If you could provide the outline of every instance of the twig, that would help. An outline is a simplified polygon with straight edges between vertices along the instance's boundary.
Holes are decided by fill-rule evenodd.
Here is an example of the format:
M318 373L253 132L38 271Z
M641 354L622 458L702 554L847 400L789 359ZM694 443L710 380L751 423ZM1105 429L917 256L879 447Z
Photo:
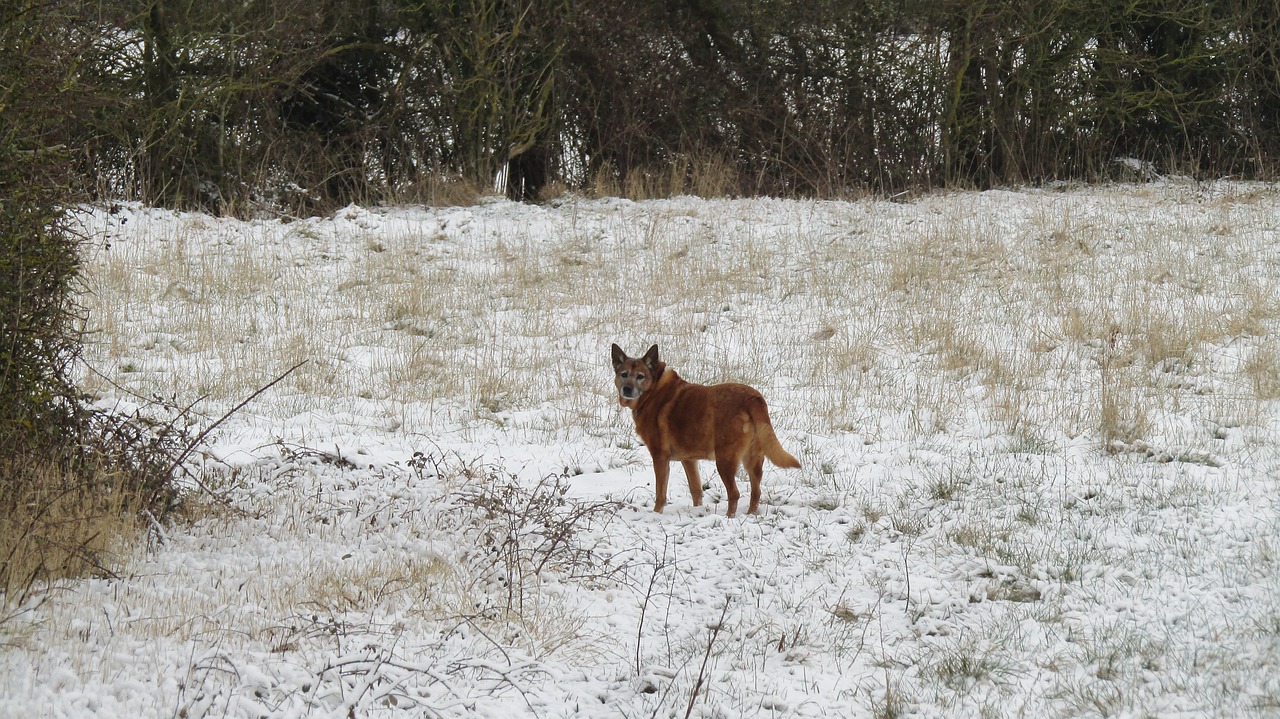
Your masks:
M238 411L309 361L305 358L290 368L266 385L258 389L206 428L192 440L188 444L167 469L163 475L170 476L187 459L194 450L210 433ZM201 489L215 498L226 503L226 501L214 493L195 475L191 474L192 478Z
M474 615L463 616L463 622L467 624L492 644L503 656L509 666L512 664L511 659L505 648L501 644L497 642L474 621L475 617Z
M665 568L669 546L669 537L664 533L664 546L661 558L655 561L652 574L645 593L640 612L637 630L637 636L635 652L636 672L640 673L642 668L641 659L641 648L644 624L647 610L653 595L653 590L660 572Z
M169 540L167 535L162 526L150 510L144 509L142 514L148 521L150 527L155 536L157 545L164 546L169 544Z
M906 594L904 611L908 614L910 613L911 599L911 577L910 572L909 549L904 542L903 553L903 557L905 577L905 588Z
M689 719L693 710L697 697L704 683L706 670L710 655L715 641L723 627L729 604L727 597L720 618L711 629L704 658L685 714L685 719Z
M536 717L536 711L525 689L511 676L516 673L523 671L538 671L546 674L545 670L539 668L535 662L528 662L518 665L508 665L505 669L494 664L480 659L467 659L453 662L451 666L455 669L461 669L465 668L483 670L494 673L519 693L529 709L533 711Z
M354 717L356 706L374 684L381 679L379 674L384 661L382 651L377 651L372 660L372 666L366 670L358 685L353 687L354 695L344 702L349 717Z

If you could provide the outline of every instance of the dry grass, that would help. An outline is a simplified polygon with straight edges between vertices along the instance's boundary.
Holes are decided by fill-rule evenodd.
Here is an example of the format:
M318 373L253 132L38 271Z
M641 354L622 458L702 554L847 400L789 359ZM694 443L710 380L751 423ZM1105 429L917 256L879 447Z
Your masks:
M89 575L111 575L121 553L134 544L141 528L138 513L145 505L140 498L126 489L108 469L95 470L82 468L73 473L51 463L36 461L19 466L16 459L3 462L0 469L6 477L4 503L0 519L0 592L6 603L20 604L48 579Z
M177 394L228 403L293 361L310 360L263 411L279 417L326 408L303 405L303 396L365 398L409 432L430 432L439 410L455 407L475 421L506 423L513 411L543 405L556 413L536 430L556 434L616 426L603 347L659 342L665 358L691 380L739 380L760 386L776 407L776 423L793 431L858 433L869 441L948 432L981 417L1022 447L1054 447L1084 434L1103 449L1123 441L1156 439L1167 416L1251 416L1252 409L1223 405L1232 392L1204 392L1215 377L1263 399L1274 397L1274 355L1263 342L1227 377L1218 358L1238 337L1263 338L1276 319L1276 289L1245 229L1265 223L1262 195L1203 210L1174 187L1161 202L1104 193L1044 194L1007 206L995 195L927 198L901 212L891 203L773 203L758 216L726 217L714 205L695 200L635 205L574 203L482 221L460 211L425 211L398 225L379 215L258 228L250 241L211 219L185 218L174 232L118 243L94 264L91 301L104 344L95 353L118 381L145 394L163 376ZM1193 252L1202 235L1225 222L1234 230L1214 237L1210 254ZM996 223L989 213L1026 213Z
M1280 399L1280 351L1275 342L1269 341L1253 348L1246 357L1242 366L1242 372L1248 380L1257 399L1261 401Z
M351 612L367 612L385 605L400 596L412 597L416 611L428 616L453 616L465 614L471 607L464 606L466 593L459 567L443 558L433 556L405 558L397 556L360 559L349 557L311 568L294 594L286 603L301 609L312 608L331 614L343 614Z
M492 192L492 188L485 188L475 181L459 176L433 176L397 189L390 201L396 204L424 204L439 207L466 207L476 205L485 194Z
M1167 409L1211 401L1194 394L1214 372L1215 354L1238 337L1264 337L1277 315L1276 284L1259 267L1246 230L1265 222L1257 209L1267 195L1243 196L1202 209L1178 196L1172 188L1173 222L1136 199L1041 194L1022 218L997 224L966 203L927 199L900 220L892 204L867 202L832 205L776 202L771 218L724 219L699 200L603 210L571 202L549 212L514 215L511 224L478 226L461 211L423 211L417 224L390 225L375 213L335 232L324 221L300 221L245 239L217 221L185 217L173 235L149 236L102 253L91 278L94 321L105 344L96 353L118 381L144 392L175 362L193 366L174 378L176 392L228 402L270 378L272 369L304 359L310 362L286 383L297 393L362 397L378 403L462 404L473 418L496 422L512 410L549 401L583 429L606 420L607 376L599 347L658 341L667 357L690 379L807 387L799 430L853 431L884 438L886 412L907 411L909 426L935 432L956 426L976 400L983 415L1029 444L1094 433L1100 446L1145 435ZM670 195L675 183L714 182L716 162L692 160L661 172L661 194ZM1259 349L1240 366L1241 376L1261 399L1273 396L1269 352ZM1198 237L1213 232L1213 254L1196 253ZM163 308L162 323L139 320L152 304ZM651 194L634 179L636 198Z
M682 155L670 163L630 169L620 180L612 167L605 167L588 182L588 194L593 197L624 197L635 201L691 195L707 198L724 197L733 194L739 183L733 172L732 164L713 154Z

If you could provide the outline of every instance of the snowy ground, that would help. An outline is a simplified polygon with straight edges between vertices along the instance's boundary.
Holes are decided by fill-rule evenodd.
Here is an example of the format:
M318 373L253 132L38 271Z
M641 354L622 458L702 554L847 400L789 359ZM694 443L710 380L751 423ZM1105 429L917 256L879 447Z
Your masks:
M932 195L912 202L660 201L582 200L535 208L502 202L450 209L348 209L320 220L245 222L132 207L86 215L95 240L86 289L95 335L85 387L124 412L154 394L192 403L207 423L299 361L307 363L224 424L193 468L220 498L121 557L120 579L66 582L0 617L0 715L16 717L435 717L1277 716L1280 705L1280 193L1273 185L1170 184ZM613 392L607 349L614 340L635 355L653 342L687 380L749 382L766 394L781 441L805 466L797 472L766 466L763 515L725 519L722 489L706 463L707 506L693 509L677 465L666 513L654 515L651 466Z

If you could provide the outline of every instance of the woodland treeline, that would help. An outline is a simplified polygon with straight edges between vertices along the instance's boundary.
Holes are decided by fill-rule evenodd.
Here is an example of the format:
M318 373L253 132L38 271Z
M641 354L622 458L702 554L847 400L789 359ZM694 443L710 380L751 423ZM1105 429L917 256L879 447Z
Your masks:
M938 0L115 0L16 0L2 22L38 25L49 89L60 112L28 138L30 151L63 147L95 197L132 199L161 206L241 213L264 207L303 213L354 202L430 200L457 188L504 188L510 197L529 200L568 188L638 195L668 192L836 197L859 192L1107 178L1120 157L1146 160L1161 171L1204 177L1275 177L1280 149L1280 4L1273 0Z

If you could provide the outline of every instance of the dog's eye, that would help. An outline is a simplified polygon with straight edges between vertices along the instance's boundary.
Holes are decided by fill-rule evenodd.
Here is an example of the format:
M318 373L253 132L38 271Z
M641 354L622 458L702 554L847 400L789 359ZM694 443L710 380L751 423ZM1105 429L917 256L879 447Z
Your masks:
M637 381L641 381L645 379L645 375L643 374L636 374L635 378Z
M619 373L619 377L623 378L627 378L629 373L626 371L622 371L620 372Z

